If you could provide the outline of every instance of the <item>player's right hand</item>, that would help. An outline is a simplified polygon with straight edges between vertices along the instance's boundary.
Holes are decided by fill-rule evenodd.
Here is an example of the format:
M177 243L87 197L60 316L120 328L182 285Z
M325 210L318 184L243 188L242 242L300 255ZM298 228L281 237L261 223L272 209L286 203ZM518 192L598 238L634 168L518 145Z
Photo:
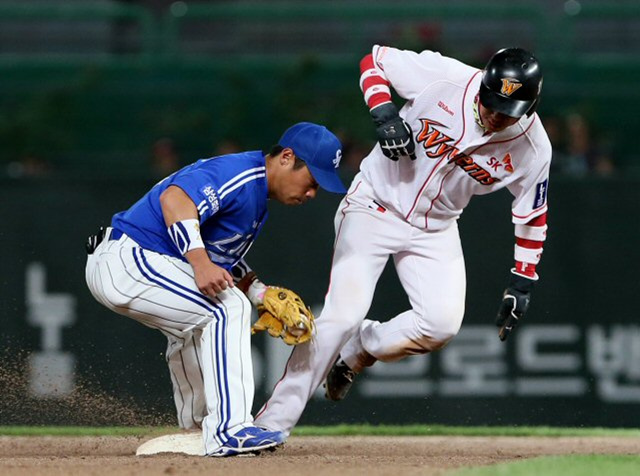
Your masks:
M221 293L230 287L234 287L234 283L233 278L229 272L211 262L193 267L194 271L194 278L196 285L202 294L212 296Z
M505 341L527 311L530 302L531 292L535 281L512 272L509 285L505 290L503 294L503 298L499 308L495 323L500 328L499 333L499 337L501 341Z
M410 126L399 115L397 107L392 103L385 103L373 108L370 112L374 122L377 125L376 132L383 154L390 159L396 161L403 156L410 157L412 161L416 159L415 150L415 144Z

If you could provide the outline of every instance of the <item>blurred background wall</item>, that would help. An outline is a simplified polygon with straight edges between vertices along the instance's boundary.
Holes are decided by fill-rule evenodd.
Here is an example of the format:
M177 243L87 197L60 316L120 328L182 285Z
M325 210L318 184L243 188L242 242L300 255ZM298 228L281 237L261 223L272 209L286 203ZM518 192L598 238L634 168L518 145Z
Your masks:
M315 398L303 420L306 424L342 421L638 426L640 411L640 330L633 298L638 295L640 164L634 141L639 129L640 2L556 1L334 1L316 2L24 1L0 1L0 114L1 256L0 343L5 353L0 382L16 396L0 405L0 423L70 422L67 413L17 410L7 402L43 402L67 398L83 386L171 415L172 402L162 336L108 312L93 301L84 284L84 237L141 196L154 182L198 158L239 150L268 149L288 125L303 120L321 122L339 133L346 147L342 173L348 181L374 142L373 130L358 87L358 61L376 43L417 50L434 49L481 68L492 53L501 47L518 45L534 51L543 64L545 79L539 112L554 146L550 199L550 232L540 270L542 276L526 323L505 346L497 340L492 322L512 258L513 234L507 192L474 200L460 221L468 273L467 313L461 335L440 353L373 368L344 403L336 406ZM274 204L270 220L247 258L266 281L293 286L319 310L327 284L333 238L332 217L339 198L322 195L313 204L294 210ZM289 351L281 342L255 338L257 405L262 402L279 376ZM383 320L406 308L407 302L391 270L386 271L379 285L371 317ZM287 253L273 252L286 242ZM303 225L292 233L291 220Z

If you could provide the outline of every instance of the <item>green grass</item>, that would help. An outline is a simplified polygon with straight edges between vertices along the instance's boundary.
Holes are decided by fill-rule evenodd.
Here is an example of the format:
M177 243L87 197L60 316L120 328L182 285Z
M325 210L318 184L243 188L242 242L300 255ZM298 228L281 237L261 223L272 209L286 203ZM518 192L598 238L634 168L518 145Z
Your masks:
M628 476L637 476L640 472L640 456L618 455L568 455L566 456L552 456L540 457L509 463L479 467L466 468L448 472L446 476L531 476L535 475L554 476L600 476L605 475Z
M347 436L358 435L409 436L538 436L546 437L589 436L608 437L606 436L640 437L640 429L577 428L543 427L474 427L431 425L413 425L399 426L383 425L379 426L371 425L338 425L334 426L302 426L295 429L292 434L296 436ZM159 435L178 431L177 427L52 427L30 426L0 426L0 435L19 436L42 436L46 435L61 436L148 436Z
M295 429L292 434L298 436L324 436L357 435L412 436L537 436L550 437L573 436L617 436L640 437L640 429L579 428L542 427L484 426L466 427L462 426L426 425L384 425L380 426L370 425L340 425L323 427L319 426L302 426Z

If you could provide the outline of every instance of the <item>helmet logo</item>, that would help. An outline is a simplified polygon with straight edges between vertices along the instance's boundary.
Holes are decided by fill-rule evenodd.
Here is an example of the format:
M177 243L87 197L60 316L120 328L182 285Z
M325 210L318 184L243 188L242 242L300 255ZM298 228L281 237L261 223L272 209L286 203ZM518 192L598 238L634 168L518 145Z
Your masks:
M501 78L502 84L501 93L510 96L518 89L523 85L517 79L511 78Z

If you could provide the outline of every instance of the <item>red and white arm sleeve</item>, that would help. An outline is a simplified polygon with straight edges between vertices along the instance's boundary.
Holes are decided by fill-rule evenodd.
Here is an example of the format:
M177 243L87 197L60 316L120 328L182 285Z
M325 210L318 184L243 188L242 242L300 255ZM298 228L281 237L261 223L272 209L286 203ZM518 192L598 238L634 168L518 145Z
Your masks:
M543 244L546 238L547 230L547 214L546 212L524 224L519 224L515 225L515 232L516 240L514 256L515 258L515 273L526 277L530 279L537 280L536 266L539 262L543 251Z
M368 54L361 60L360 65L361 76L360 77L360 87L364 95L364 100L370 110L382 104L391 102L391 94L389 86L390 84L383 71L374 62L372 54Z

